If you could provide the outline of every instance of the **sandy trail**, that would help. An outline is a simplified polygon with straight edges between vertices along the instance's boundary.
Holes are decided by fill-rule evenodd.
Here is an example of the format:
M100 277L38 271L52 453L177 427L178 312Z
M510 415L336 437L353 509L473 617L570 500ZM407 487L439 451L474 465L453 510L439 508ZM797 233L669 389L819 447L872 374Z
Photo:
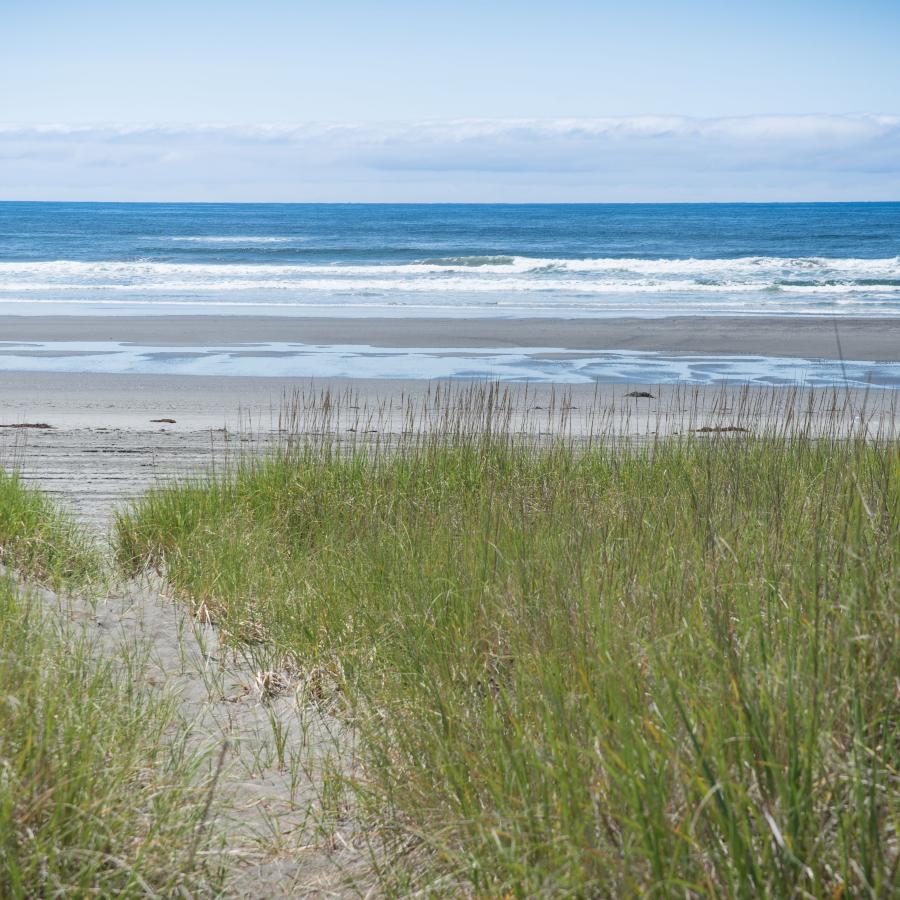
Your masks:
M209 823L217 849L231 863L225 896L246 898L359 896L371 890L371 854L364 835L341 802L325 801L327 773L349 774L354 764L352 737L345 725L295 672L278 668L261 648L240 652L223 644L214 626L167 597L161 583L153 580L131 583L102 597L65 597L29 584L29 592L42 598L46 606L92 632L98 651L113 658L146 659L140 675L150 689L164 691L177 699L178 715L187 736L187 750L204 756L204 776L216 778Z

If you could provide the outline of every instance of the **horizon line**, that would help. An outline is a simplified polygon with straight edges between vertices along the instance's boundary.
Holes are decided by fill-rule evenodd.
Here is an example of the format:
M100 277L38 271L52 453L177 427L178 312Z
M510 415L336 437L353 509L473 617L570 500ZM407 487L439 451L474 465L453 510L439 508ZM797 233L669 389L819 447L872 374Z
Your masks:
M738 205L749 206L893 205L900 204L898 199L868 200L709 200L650 201L639 200L631 201L471 201L377 201L351 200L347 201L265 200L130 200L86 200L0 199L0 204L35 205L168 205L251 206L263 205L278 206L511 206L734 206Z

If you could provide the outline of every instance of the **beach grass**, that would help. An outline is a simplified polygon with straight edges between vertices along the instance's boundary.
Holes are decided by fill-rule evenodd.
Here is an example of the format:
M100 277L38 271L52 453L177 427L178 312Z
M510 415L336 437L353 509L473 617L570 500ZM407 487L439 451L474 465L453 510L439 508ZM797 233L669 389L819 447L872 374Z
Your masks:
M177 722L175 699L147 689L145 654L138 645L124 645L115 653L101 647L83 620L69 617L66 602L35 587L23 587L10 571L0 574L0 896L12 898L63 896L193 896L217 891L223 873L206 859L210 844L203 820L209 795L200 754L186 749L184 728ZM103 577L105 564L98 549L76 525L43 495L0 471L0 536L3 563L20 578L36 579L68 591L85 590Z
M0 468L0 563L30 579L57 589L77 589L99 584L107 573L107 566L97 545L73 519L62 512L41 492L26 486L15 471L10 472Z
M170 896L215 893L222 874L206 862L209 845L202 817L208 792L196 776L200 761L180 743L172 702L141 689L140 657L101 657L88 633L43 610L39 600L20 591L9 577L0 578L0 896L12 898L62 896Z
M398 443L291 438L269 458L240 460L216 475L155 490L117 517L115 544L119 564L128 574L156 568L183 597L204 607L232 641L264 641L341 705L357 736L362 768L345 779L357 813L380 846L382 888L392 893L511 895L887 896L898 889L900 820L900 450L896 442L785 431L755 436L741 431L690 433L635 444L522 437L458 409Z

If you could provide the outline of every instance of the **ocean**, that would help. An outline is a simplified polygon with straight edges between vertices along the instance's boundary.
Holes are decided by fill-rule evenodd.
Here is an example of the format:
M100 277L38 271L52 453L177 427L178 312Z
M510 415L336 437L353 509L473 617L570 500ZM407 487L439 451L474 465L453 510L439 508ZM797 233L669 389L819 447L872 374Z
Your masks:
M0 314L245 314L353 316L526 317L665 316L674 314L900 316L900 204L504 205L369 205L0 203Z
M502 319L703 316L892 317L900 315L900 203L842 204L566 205L368 205L0 203L0 317L174 315ZM900 386L900 366L889 361L669 354L615 349L573 352L570 347L399 347L298 343L292 327L281 342L166 346L113 341L95 329L87 341L0 338L0 371L396 378L448 377L573 382L795 383Z

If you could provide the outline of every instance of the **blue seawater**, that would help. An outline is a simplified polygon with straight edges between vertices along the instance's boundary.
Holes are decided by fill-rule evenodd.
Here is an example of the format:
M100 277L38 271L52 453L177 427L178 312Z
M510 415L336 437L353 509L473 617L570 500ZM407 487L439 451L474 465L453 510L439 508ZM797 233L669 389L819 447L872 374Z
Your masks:
M231 314L401 316L661 316L678 314L900 316L900 204L504 205L373 205L0 203L0 314Z

